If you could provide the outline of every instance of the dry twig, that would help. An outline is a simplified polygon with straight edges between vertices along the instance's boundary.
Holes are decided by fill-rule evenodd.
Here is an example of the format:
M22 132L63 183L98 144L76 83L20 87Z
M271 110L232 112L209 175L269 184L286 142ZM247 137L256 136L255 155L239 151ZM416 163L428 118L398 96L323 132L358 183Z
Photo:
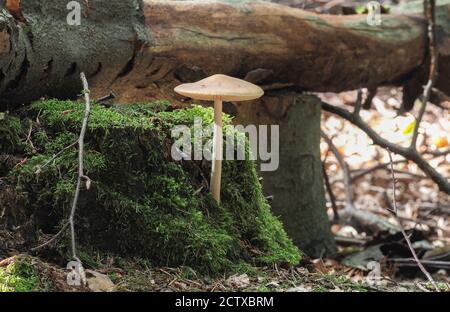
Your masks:
M72 202L70 214L68 222L64 224L58 233L45 243L32 249L35 250L42 248L57 240L66 229L70 226L71 234L71 245L72 257L81 264L81 262L76 253L76 240L74 219L82 183L84 181L86 181L86 188L89 189L91 181L84 173L84 139L87 129L90 112L90 93L88 83L84 73L81 73L80 77L83 85L83 92L85 99L85 110L80 133L78 140L67 147L63 149L64 150L51 159L53 159L59 155L65 150L73 146L78 142L78 174L77 183L73 200Z
M392 156L388 148L388 152L391 165L391 171L393 187L393 196L392 200L393 204L393 209L388 208L388 211L392 214L400 228L403 236L408 246L415 261L422 272L433 286L438 293L439 289L433 278L425 268L419 259L413 247L408 235L405 230L399 217L398 214L396 195L396 183L394 170L393 165Z
M332 189L328 175L326 171L325 164L325 162L323 162L322 167L323 173L326 189L330 199L331 204L333 211L333 223L338 223L339 219L339 215L337 206L336 202L336 198L333 192L332 193Z
M346 210L352 211L356 209L354 206L353 199L354 197L351 183L351 179L349 167L340 153L332 141L325 132L321 129L321 135L329 147L329 148L335 156L344 173L344 181L346 197Z

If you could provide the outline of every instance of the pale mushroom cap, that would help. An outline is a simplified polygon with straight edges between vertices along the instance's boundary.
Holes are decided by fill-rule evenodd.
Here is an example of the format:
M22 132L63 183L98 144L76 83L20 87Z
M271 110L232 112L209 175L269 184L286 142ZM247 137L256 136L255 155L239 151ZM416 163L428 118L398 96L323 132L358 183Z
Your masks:
M265 92L258 86L246 81L221 74L217 74L194 83L188 83L177 86L174 91L184 96L199 100L212 100L219 99L225 101L243 101L255 99L261 97Z

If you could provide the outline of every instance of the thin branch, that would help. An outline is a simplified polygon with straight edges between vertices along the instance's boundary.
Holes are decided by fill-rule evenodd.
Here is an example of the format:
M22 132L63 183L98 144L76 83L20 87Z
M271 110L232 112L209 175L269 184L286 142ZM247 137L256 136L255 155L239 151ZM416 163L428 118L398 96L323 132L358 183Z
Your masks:
M373 130L367 123L362 120L360 116L356 116L347 110L322 101L322 108L327 111L337 115L347 120L356 126L368 135L376 145L378 145L384 148L389 148L394 153L398 154L411 161L417 164L419 168L437 184L440 190L450 195L450 182L433 168L415 149L408 148L400 146L385 139Z
M387 209L394 217L400 228L403 236L408 246L415 261L422 272L433 286L438 293L440 291L437 285L432 277L423 265L419 259L413 247L409 237L404 228L401 221L398 216L397 204L396 195L396 182L395 178L394 167L390 150L388 149L388 153L390 161L391 167L390 165L391 170L393 185L393 209Z
M333 211L333 223L337 223L339 220L339 215L337 206L336 202L336 198L332 190L332 189L328 175L326 171L325 164L325 162L323 162L322 166L324 179L327 192L329 196L331 204Z
M74 259L81 263L76 253L76 245L75 230L74 219L77 205L82 182L84 180L90 181L90 179L86 179L84 172L84 161L83 157L84 151L84 139L87 128L89 118L90 114L90 93L88 83L84 71L80 75L82 81L83 87L83 91L85 99L85 111L81 129L79 138L78 143L79 148L78 155L78 159L79 163L77 184L73 201L70 215L69 220L71 231L71 237L72 255Z
M381 163L370 168L362 170L357 170L352 176L352 180L354 181L368 174L381 169L387 169L389 165L389 163ZM404 163L408 161L406 160L398 160L394 161L394 164Z
M398 216L398 210L396 196L396 182L397 182L395 178L394 166L392 156L389 149L387 149L389 157L391 175L393 183L392 189L393 187L393 209L387 209L392 213L396 215L394 216Z
M369 241L366 239L360 239L351 237L347 237L335 235L334 238L336 242L346 244L353 244L360 245L364 245Z
M31 122L29 131L26 139L25 144L30 144L31 148L34 150L36 149L31 139L32 134L33 126L32 122Z
M435 0L429 0L424 2L425 6L425 14L428 25L428 38L429 42L430 64L429 72L428 77L428 81L424 88L422 98L422 105L419 112L415 125L411 142L411 148L416 149L418 134L421 122L425 113L427 104L430 98L431 92L433 87L435 83L435 79L437 75L437 65L438 59L437 54L435 24Z
M421 263L426 266L435 268L440 269L450 269L450 261L446 261L426 260L421 260ZM396 266L401 266L408 267L417 266L417 264L414 258L392 258L394 259L389 259L386 261L391 262L392 262L396 264Z
M370 87L372 88L368 88L368 92L363 104L363 108L367 110L371 108L372 102L374 97L376 96L378 88L376 87Z
M335 156L344 173L344 183L346 195L346 209L350 211L356 210L354 203L354 197L351 183L351 179L349 167L340 153L332 141L325 132L321 129L321 135L329 147L329 148Z
M95 102L99 104L100 104L107 101L114 99L117 97L115 93L113 91L109 91L111 92L107 95L97 99Z
M428 151L424 152L424 154L433 155L431 156L438 157L445 156L449 154L450 154L450 149L445 149L447 150L435 151Z
M64 224L60 231L45 243L32 249L35 250L42 248L57 240L68 227L70 227L71 233L71 245L72 257L81 264L81 262L76 253L76 241L74 220L82 182L85 180L87 189L90 187L91 181L84 173L84 140L88 124L90 113L90 93L88 83L85 74L82 72L80 76L83 86L83 92L85 99L85 110L80 133L78 140L66 147L52 158L48 163L49 163L63 152L74 145L78 144L78 174L77 183L71 207L71 210L68 222Z
M328 174L326 170L326 162L328 158L330 150L330 148L328 148L322 161L322 171L324 178L326 189L329 196L333 212L333 223L336 224L339 222L340 218L335 194L333 192L332 187ZM331 140L334 139L332 135Z
M335 156L344 172L344 184L346 195L346 207L344 211L344 215L350 217L353 221L359 225L373 230L374 231L391 231L395 232L399 231L399 228L387 221L368 211L361 210L356 208L354 204L354 197L351 178L350 174L350 170L348 165L330 138L321 130L321 135L327 143L330 149Z
M39 174L42 170L44 168L47 166L60 156L67 150L73 147L78 144L78 139L69 145L65 147L57 153L53 155L53 157L41 166L36 170L36 174Z
M51 239L40 245L30 249L32 250L30 251L35 251L37 250L45 247L56 241L65 231L68 227L70 223L67 221L62 227L58 233L54 235L53 236Z
M358 89L357 93L357 97L355 105L354 112L352 112L356 115L359 115L360 113L361 108L362 104L362 89Z

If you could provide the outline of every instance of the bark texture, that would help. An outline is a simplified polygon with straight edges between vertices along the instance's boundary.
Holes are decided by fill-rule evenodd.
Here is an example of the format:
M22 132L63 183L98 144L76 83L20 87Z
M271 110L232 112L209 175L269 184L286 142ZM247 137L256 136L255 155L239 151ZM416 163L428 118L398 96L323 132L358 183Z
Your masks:
M68 25L67 20L68 11L66 1L53 0L37 1L22 1L20 3L20 10L15 9L11 11L5 10L0 11L0 110L5 110L38 99L43 96L65 98L77 96L80 89L79 72L84 70L98 90L108 89L116 79L127 72L127 66L132 59L136 49L136 42L147 42L146 34L142 13L142 2L137 0L79 1L82 6L81 25Z

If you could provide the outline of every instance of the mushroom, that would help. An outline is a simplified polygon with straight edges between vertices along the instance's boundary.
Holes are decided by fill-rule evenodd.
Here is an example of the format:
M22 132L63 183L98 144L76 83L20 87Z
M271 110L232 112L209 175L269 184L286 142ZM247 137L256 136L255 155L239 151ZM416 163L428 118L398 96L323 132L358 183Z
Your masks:
M214 128L212 162L213 160L210 184L210 188L215 201L220 202L221 174L223 132L222 131L222 101L241 101L252 100L261 97L265 92L259 87L246 81L220 74L217 74L196 82L184 84L177 86L174 91L184 96L198 100L214 101L214 120L215 124Z

